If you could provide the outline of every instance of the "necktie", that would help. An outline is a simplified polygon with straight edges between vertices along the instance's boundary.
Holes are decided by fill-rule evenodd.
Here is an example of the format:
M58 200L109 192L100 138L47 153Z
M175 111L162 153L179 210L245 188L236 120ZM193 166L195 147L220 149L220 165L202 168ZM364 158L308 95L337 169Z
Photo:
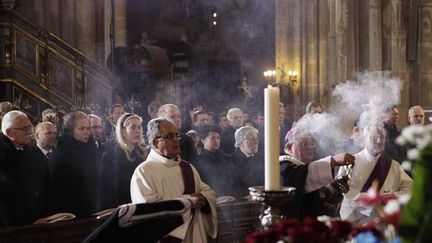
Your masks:
M47 158L49 158L50 159L52 155L52 152L47 152L49 153L46 153Z

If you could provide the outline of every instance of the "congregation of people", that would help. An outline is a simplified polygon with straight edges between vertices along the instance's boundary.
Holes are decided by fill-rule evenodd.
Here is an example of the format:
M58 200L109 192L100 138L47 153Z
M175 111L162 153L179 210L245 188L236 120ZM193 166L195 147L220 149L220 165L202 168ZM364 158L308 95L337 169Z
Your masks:
M248 187L264 185L264 116L262 111L249 115L236 106L217 115L200 104L190 107L187 116L183 116L179 107L174 104L160 104L153 102L148 105L149 120L144 120L142 115L127 112L122 104L114 104L110 110L109 119L79 111L74 111L61 117L51 109L43 112L41 122L33 124L25 113L13 108L9 102L2 102L1 106L0 161L0 226L15 226L35 223L44 223L44 218L56 212L68 212L82 218L89 217L99 211L130 203L147 203L184 197L188 197L194 204L194 216L184 219L185 223L160 242L174 242L179 239L188 242L206 242L206 235L216 237L216 197L229 196L240 199L249 195ZM300 218L323 215L338 216L345 220L362 223L376 215L372 208L356 205L355 200L365 194L373 181L378 181L380 191L393 196L410 195L412 180L400 165L406 153L395 141L401 130L397 126L399 111L396 105L384 111L387 118L381 123L362 127L356 122L351 136L342 147L335 148L330 152L322 148L312 133L295 123L289 125L286 121L284 104L280 103L279 113L281 185L296 187L295 203L284 213L288 216ZM409 109L409 122L413 125L424 125L424 112L421 106L414 106ZM320 103L311 102L306 107L305 116L318 116L326 111ZM361 135L365 140L356 139Z

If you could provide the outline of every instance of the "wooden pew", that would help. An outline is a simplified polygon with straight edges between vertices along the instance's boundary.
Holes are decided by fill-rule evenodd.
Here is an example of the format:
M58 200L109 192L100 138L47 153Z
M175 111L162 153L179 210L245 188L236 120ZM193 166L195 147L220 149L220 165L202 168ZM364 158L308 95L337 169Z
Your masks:
M86 219L77 219L49 224L32 225L15 227L0 228L0 243L39 243L44 242L48 243L53 242L65 243L80 242L84 239L107 219L88 218ZM209 239L211 243L220 242L239 242L248 234L253 231L259 229L259 215L261 212L261 207L259 203L244 200L218 206L218 235L217 239Z

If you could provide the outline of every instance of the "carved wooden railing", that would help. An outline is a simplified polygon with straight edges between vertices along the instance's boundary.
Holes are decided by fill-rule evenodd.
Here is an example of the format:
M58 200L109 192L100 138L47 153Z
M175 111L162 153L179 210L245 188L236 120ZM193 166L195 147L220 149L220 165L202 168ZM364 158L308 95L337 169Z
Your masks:
M114 76L104 68L88 58L80 52L51 33L18 14L12 9L1 9L0 14L0 101L12 101L36 120L42 110L49 107L60 107L66 112L72 109L88 108L90 106L99 108L99 112L104 111L111 103L111 86Z

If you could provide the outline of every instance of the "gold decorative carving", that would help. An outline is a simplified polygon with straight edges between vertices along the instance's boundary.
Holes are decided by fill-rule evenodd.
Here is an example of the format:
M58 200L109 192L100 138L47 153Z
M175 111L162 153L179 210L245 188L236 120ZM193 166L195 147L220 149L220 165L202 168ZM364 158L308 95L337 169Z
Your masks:
M37 79L38 75L38 62L37 58L38 54L38 50L37 43L31 38L27 35L16 30L13 30L13 44L14 42L13 48L12 63L14 67L21 70L26 76L33 79Z
M67 100L72 102L74 95L74 76L73 67L69 65L63 60L51 53L49 55L48 75L49 77L49 87L54 93Z

